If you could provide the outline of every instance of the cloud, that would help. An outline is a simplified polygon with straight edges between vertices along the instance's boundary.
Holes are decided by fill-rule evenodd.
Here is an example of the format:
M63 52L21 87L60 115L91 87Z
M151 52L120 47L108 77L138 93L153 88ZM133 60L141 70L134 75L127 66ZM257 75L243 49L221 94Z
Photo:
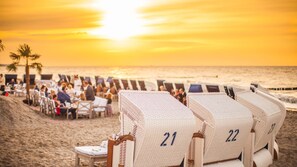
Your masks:
M40 4L35 4L41 6L37 7L32 4L34 0L30 3L26 3L24 6L20 6L19 3L11 3L15 1L3 1L2 1L0 6L2 10L0 14L1 31L12 31L25 30L29 31L51 29L68 29L89 28L98 27L101 16L100 12L84 8L80 8L74 7L68 5L61 6L61 4L53 4L57 6L48 6ZM7 4L3 3L7 2Z

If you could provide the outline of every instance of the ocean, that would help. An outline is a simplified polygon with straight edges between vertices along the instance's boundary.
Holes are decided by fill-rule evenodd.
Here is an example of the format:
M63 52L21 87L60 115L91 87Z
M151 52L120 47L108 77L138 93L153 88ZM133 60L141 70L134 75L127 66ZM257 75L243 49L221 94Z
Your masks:
M260 84L266 88L291 87L297 87L297 67L295 66L284 67L262 66L261 67L255 66L250 67L246 66L242 67L216 66L178 67L159 67L149 66L147 67L43 67L43 74L54 74L54 80L58 80L58 74L72 75L77 74L81 76L88 76L93 77L97 75L107 78L109 75L116 78L137 79L141 79L156 84L156 79L163 79L169 82L181 82L186 84L193 83L208 83L228 85L234 85L248 87L252 81ZM278 91L277 93L284 95L297 97L297 90L293 91ZM18 78L21 78L25 71L23 66L17 70ZM14 74L14 72L8 72L4 67L0 67L0 73L5 74ZM31 74L36 74L35 70L31 68ZM41 79L38 74L36 79Z

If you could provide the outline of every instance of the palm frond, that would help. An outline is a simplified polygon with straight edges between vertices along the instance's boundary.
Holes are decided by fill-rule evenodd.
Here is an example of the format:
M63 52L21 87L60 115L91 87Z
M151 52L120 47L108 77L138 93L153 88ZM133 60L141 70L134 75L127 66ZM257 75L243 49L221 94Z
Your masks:
M31 53L31 49L30 48L27 44L22 44L24 45L20 45L18 51L20 54L20 56L25 57L23 58L28 57L29 57L30 53Z
M35 63L37 62L33 63L30 65L30 69L31 68L35 69L35 67L37 71L40 75L41 74L43 65L40 63Z
M17 72L15 71L17 71L17 67L19 63L18 62L14 62L12 63L8 65L7 65L6 69L9 71Z
M9 55L12 60L15 61L19 62L21 57L22 56L15 54L17 53L10 52L10 55Z
M2 42L2 40L0 40L0 51L4 51L5 47Z
M30 60L35 60L40 58L41 56L42 55L34 54L33 55L29 55Z

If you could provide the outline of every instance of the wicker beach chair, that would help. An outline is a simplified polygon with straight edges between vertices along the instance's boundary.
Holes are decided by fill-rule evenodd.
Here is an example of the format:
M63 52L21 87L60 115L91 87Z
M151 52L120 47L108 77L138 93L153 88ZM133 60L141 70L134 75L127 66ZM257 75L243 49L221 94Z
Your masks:
M92 118L93 114L93 105L92 101L79 101L77 106L76 113L76 119L78 119L79 115L81 115L85 116L86 115L90 117L88 118Z
M119 79L115 79L114 77L113 82L114 83L116 88L118 91L122 89L122 87L121 87Z
M35 85L35 81L36 75L34 74L30 74L29 76L29 80L30 86ZM26 76L24 73L23 78L23 82L26 83Z
M166 89L170 94L173 89L174 91L173 83L168 82L164 82L164 85Z
M124 166L128 167L159 166L167 166L180 165L190 144L195 125L195 119L192 112L186 107L177 101L166 92L122 91L119 94L120 99L119 104L121 115L121 135L117 137L110 137L108 141L108 151L106 156L105 147L99 146L93 146L75 147L76 157L76 166L78 166L80 158L85 158L89 159L89 166L93 166L95 161L106 161L107 157L107 166L110 167Z
M71 83L73 81L71 75L66 75L66 77L68 81L68 83Z
M106 80L107 83L108 81L109 85L110 88L114 86L113 77L111 77L109 76Z
M132 86L132 90L138 90L137 84L136 80L130 80L131 86Z
M41 74L41 80L52 80L53 74Z
M105 79L99 76L95 76L95 80L96 86L101 85L102 87L106 87L106 85L104 80Z
M10 81L11 83L11 81L13 78L16 83L17 79L17 74L5 74L5 85L7 85Z
M191 84L188 91L190 93L202 93L203 92L202 85L200 84Z
M140 90L145 91L147 90L145 83L143 80L138 80L138 83L140 87Z
M69 83L67 76L64 74L62 74L61 77L61 79L68 83Z
M85 81L88 81L89 84L92 85L92 82L91 77L87 76L85 77Z
M84 82L85 78L86 77L81 76L79 77L82 83Z
M206 88L208 92L220 92L219 86L217 85L206 85Z
M189 151L185 160L186 166L205 167L217 167L221 166L228 167L244 167L241 157L242 151L246 143L252 127L253 123L252 115L248 109L242 105L228 97L225 93L188 93L188 106L193 112L196 117L196 133L193 134L193 137Z
M121 135L132 135L135 140L127 140L130 142L124 142L117 145L113 146L112 165L108 162L107 166L116 166L121 165L134 167L151 166L167 166L180 165L189 146L195 126L195 119L192 112L186 107L180 103L166 92L128 91L121 91L119 94L119 106L121 114Z
M157 80L157 90L160 91L160 86L164 86L164 84L165 80Z
M277 132L282 124L281 119L282 121L282 111L279 106L272 102L266 98L250 91L242 91L238 92L235 92L236 97L235 99L240 103L247 107L252 112L254 120L253 130L249 138L250 139L245 148L244 155L244 162L247 167L255 165L258 166L268 166L272 164L274 152L275 136Z
M278 99L272 95L268 94L267 93L262 91L258 89L257 90L256 88L255 93L263 97L271 102L275 104L280 108L281 112L281 118L279 124L278 122L278 126L275 127L275 136L279 131L284 122L286 115L286 109L283 103Z
M129 89L129 84L127 79L121 79L121 80L124 90L129 90L130 88Z
M185 90L185 87L183 83L176 83L174 84L176 89L178 89L183 88L181 89Z

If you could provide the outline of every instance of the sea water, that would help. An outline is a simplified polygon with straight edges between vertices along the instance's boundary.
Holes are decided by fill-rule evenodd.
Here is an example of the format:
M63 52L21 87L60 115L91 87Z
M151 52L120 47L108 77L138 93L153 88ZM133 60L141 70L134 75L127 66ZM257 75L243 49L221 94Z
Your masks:
M184 66L176 67L161 67L149 66L147 67L43 67L42 74L53 74L54 80L58 80L58 74L72 75L77 74L81 76L88 76L93 77L96 75L106 78L110 76L117 78L134 79L141 79L156 84L156 79L162 79L171 82L176 82L188 84L191 83L207 83L229 85L234 85L246 87L249 87L251 82L256 82L266 88L291 87L297 87L297 66L283 67L266 66L256 67L254 66L250 67L246 66L242 67L218 66L210 67L212 66L182 67ZM18 74L18 78L21 78L25 72L24 67L19 67L18 72L8 72L5 67L0 67L0 73L5 74ZM278 93L297 97L297 91L279 91ZM35 70L31 68L31 74L36 74ZM40 75L37 75L36 79L40 79Z

